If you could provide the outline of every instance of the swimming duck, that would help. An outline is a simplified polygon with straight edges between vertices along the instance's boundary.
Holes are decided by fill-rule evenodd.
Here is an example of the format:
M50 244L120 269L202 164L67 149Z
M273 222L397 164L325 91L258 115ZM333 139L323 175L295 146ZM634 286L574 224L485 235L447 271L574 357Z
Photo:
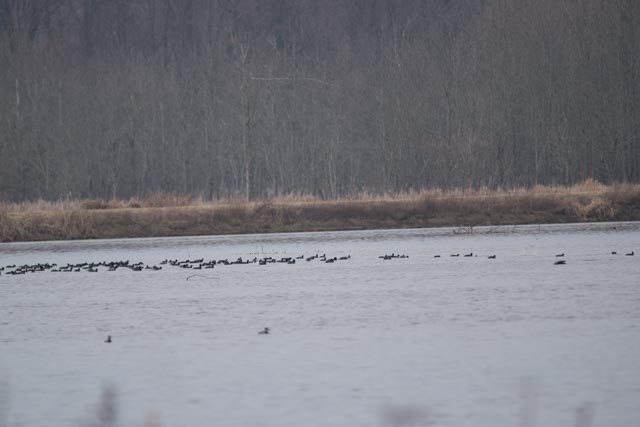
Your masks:
M108 335L107 340L106 338L105 343L110 343L112 342L112 338L111 335Z
M264 334L269 334L270 328L266 327L263 330L258 332L259 335Z

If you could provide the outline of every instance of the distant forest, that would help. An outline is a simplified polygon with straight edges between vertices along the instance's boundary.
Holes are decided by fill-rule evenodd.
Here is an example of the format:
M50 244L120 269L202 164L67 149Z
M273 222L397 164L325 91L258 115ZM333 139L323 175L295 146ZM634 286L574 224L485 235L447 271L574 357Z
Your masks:
M395 192L426 188L504 188L573 183L589 178L604 182L640 182L640 0L0 0L0 199L127 198L163 191L214 199L225 197L262 198L297 192L330 199L361 192Z

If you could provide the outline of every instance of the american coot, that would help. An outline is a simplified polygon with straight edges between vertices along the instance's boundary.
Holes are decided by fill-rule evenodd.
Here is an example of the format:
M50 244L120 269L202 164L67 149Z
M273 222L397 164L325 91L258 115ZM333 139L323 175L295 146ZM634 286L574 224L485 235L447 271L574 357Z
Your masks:
M108 335L107 340L106 338L105 343L110 343L112 342L112 338L111 335Z
M263 330L258 332L258 334L269 334L270 328L266 327Z

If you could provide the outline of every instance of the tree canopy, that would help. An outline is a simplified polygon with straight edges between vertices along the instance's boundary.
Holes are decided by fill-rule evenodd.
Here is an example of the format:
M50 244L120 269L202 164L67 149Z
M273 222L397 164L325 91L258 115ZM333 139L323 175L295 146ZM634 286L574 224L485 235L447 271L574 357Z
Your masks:
M572 183L590 178L606 182L640 182L640 3L634 0L179 0L0 0L0 197L8 200L71 197L128 198L161 190L213 198L232 196L255 198L297 192L331 198L358 192L392 192L423 188L509 187Z

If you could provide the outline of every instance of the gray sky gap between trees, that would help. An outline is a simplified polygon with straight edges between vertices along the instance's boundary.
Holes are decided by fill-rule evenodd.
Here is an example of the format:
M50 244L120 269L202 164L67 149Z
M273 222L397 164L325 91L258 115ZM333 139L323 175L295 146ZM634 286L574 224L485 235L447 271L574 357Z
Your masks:
M590 177L605 182L640 182L640 1L634 0L23 0L0 0L0 200L73 197L127 198L164 190L212 199L236 195L250 199L297 192L332 198L359 192L401 191L420 188L507 187L574 183Z

